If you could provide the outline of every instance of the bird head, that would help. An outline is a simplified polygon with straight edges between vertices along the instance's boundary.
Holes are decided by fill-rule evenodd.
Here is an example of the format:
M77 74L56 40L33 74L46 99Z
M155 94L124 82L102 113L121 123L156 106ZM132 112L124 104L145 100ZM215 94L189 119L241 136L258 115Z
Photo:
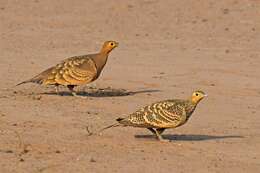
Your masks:
M105 41L101 50L101 52L108 54L110 52L119 45L119 43L115 41L106 41L106 43Z
M200 101L205 97L208 95L204 92L202 91L194 91L192 94L191 100L193 104L194 102L196 104Z

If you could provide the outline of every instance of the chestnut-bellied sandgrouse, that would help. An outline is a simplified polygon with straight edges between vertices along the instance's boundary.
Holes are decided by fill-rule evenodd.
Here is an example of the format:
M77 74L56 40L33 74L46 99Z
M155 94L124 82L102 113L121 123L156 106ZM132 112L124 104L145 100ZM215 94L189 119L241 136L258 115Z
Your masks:
M150 131L157 136L158 140L163 141L169 141L162 138L161 134L162 134L165 129L171 128L175 128L184 124L188 121L195 109L198 103L207 95L202 91L196 91L192 93L191 99L186 100L176 99L161 101L152 104L144 107L131 114L125 118L120 118L116 119L117 123L104 128L100 132L104 130L112 127L123 126L130 126L135 127L146 128Z
M31 79L25 81L16 85L20 85L26 83L31 83L29 82L36 83L46 85L55 85L58 94L58 86L60 85L67 86L71 93L75 96L77 95L73 88L79 85L87 84L97 79L101 73L106 63L109 54L114 48L118 46L118 42L114 41L106 41L101 49L99 53L71 57L66 59L60 63L55 66L49 68Z

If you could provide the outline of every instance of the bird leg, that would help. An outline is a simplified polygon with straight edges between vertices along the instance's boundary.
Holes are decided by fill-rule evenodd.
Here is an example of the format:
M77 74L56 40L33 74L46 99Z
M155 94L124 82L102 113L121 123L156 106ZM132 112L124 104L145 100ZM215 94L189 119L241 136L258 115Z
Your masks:
M166 139L164 139L161 135L161 133L166 129L155 129L156 135L159 141L164 142L170 142L170 140Z
M67 85L68 88L73 96L77 97L78 96L74 90L74 87L76 86L72 85Z
M155 129L157 130L159 134L161 134L167 129L163 128L157 128L159 129Z
M149 130L154 134L155 134L158 140L162 142L167 142L171 141L167 139L163 139L163 137L161 135L165 129L163 128L154 129L152 128L146 128Z
M55 85L55 90L57 95L59 95L59 85Z
M148 130L152 132L152 133L156 135L156 133L154 129L152 128L147 128Z
M86 98L86 97L78 95L77 94L74 90L74 87L76 86L72 85L67 85L68 88L73 96L81 98Z

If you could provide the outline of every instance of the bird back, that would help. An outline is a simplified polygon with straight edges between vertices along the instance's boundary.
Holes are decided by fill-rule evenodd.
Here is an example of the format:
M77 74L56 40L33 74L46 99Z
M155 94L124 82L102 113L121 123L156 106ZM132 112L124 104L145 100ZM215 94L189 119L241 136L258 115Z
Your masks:
M19 84L18 85L25 83L31 82L36 83L47 85L79 85L88 83L96 79L97 73L97 68L95 62L91 59L91 55L84 55L82 56L77 56L69 58L63 61L55 66L48 69L39 74L31 79L30 79Z
M153 128L173 128L183 124L187 121L187 114L190 114L187 111L191 105L188 101L182 100L166 100L164 101L156 102L141 109L128 116L127 118L123 119L120 120L119 123L130 126L140 127Z

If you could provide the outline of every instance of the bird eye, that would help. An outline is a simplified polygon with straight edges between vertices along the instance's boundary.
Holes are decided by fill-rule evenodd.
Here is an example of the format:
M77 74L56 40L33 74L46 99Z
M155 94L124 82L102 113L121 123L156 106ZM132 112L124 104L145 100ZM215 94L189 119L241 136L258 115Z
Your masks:
M115 43L110 43L111 46L115 45L113 44Z
M194 95L198 96L200 94L197 93Z

